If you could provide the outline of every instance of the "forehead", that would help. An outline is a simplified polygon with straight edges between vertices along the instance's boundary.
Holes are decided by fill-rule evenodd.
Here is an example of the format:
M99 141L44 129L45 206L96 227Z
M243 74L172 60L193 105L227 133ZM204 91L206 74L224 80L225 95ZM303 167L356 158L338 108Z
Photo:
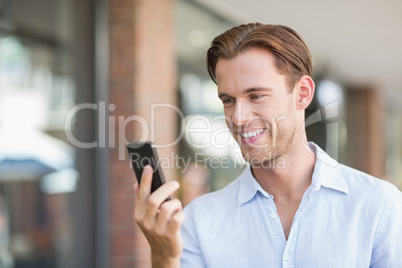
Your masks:
M285 76L279 73L274 63L275 58L270 52L260 49L250 49L242 53L231 59L219 59L216 66L216 76L219 92L237 89L238 90L243 90L254 87L278 87L281 83L285 83Z

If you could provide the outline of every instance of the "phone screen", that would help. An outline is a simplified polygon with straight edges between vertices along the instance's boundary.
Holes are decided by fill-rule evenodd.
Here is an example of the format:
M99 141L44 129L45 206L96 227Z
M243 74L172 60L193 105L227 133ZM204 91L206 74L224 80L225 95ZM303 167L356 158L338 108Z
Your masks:
M144 142L142 143L134 142L128 144L127 147L129 155L132 168L133 168L139 184L141 183L141 178L143 170L145 166L150 165L153 169L153 176L151 189L151 193L153 192L166 182L162 171L160 167L160 160L157 153L155 146L152 142Z

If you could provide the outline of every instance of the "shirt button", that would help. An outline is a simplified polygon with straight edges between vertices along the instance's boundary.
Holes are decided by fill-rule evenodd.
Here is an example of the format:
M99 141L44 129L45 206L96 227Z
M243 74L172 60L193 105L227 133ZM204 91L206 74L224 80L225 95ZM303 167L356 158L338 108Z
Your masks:
M290 259L290 256L287 254L284 255L284 260L287 261Z
M275 218L276 217L276 213L274 212L273 211L270 215L271 218Z

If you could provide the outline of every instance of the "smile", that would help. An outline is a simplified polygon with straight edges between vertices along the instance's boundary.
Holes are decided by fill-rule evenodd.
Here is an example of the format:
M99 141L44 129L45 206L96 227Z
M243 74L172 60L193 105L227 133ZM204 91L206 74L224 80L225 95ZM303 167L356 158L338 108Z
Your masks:
M248 139L258 135L263 132L264 132L265 129L258 129L260 130L256 130L243 133L240 133L242 137Z

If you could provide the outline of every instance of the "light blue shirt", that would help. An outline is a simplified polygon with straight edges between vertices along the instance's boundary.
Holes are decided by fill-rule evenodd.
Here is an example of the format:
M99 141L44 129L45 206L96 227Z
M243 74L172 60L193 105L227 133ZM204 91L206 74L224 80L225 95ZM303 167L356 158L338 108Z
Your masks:
M369 175L337 163L315 144L309 144L317 156L311 184L305 192L294 218L288 240L285 237L272 195L263 190L253 176L249 167L233 182L221 190L208 194L196 199L185 208L186 218L181 229L184 246L181 265L186 268L208 267L229 268L242 267L301 267L314 268L318 267L355 268L371 267L402 268L402 194L396 187L389 183L375 178Z

